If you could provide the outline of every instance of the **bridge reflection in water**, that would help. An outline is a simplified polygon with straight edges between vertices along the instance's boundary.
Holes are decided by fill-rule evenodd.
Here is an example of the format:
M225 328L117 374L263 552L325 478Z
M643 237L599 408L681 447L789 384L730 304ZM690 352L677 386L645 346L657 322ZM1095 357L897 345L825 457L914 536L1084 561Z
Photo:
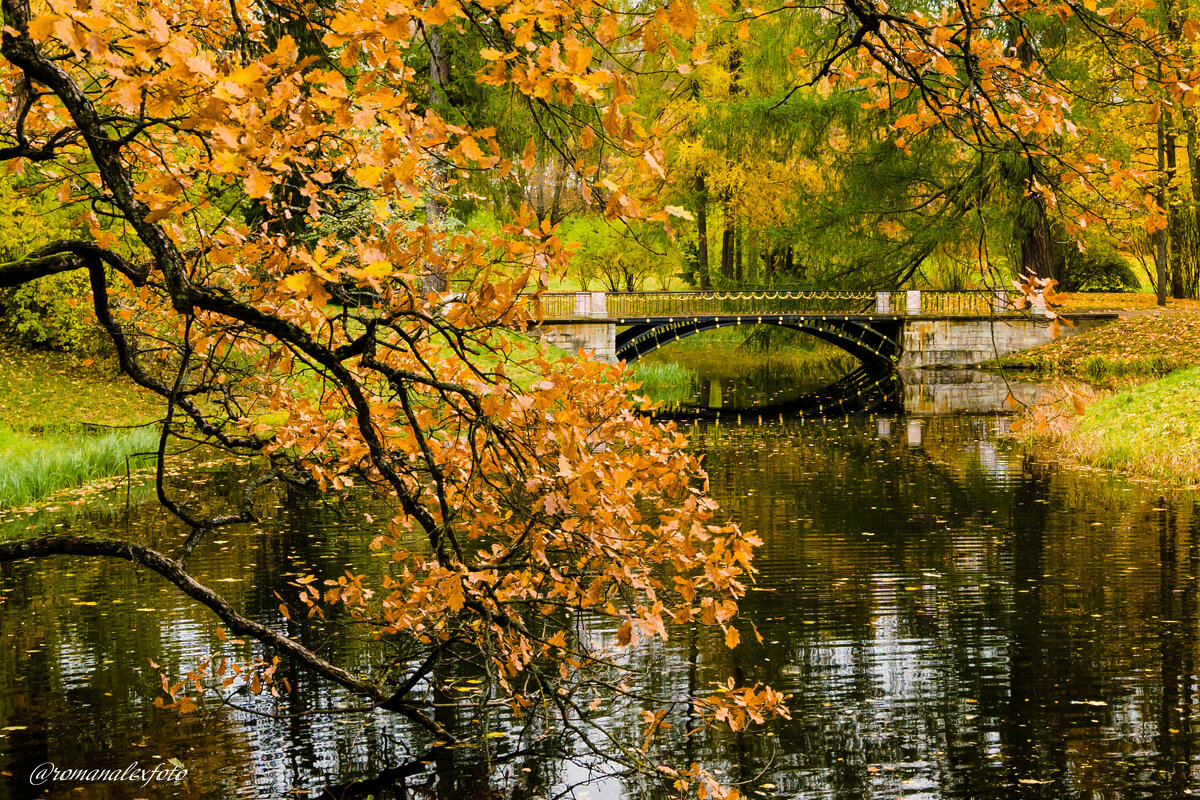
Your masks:
M831 417L865 414L877 415L906 414L912 416L991 413L1004 413L1012 410L1010 397L1019 404L1030 404L1044 399L1050 391L1040 384L1012 379L1002 374L972 369L935 370L881 369L862 366L822 388L782 402L742 407L723 405L720 381L708 381L699 393L700 404L682 404L656 412L655 416L666 419L713 419L750 422L773 419Z
M708 391L701 391L701 400L708 405L681 405L659 411L655 416L667 419L705 419L754 420L775 418L822 417L864 413L898 413L903 411L904 388L898 369L861 366L825 387L785 401L741 408L721 405L720 382L708 383Z

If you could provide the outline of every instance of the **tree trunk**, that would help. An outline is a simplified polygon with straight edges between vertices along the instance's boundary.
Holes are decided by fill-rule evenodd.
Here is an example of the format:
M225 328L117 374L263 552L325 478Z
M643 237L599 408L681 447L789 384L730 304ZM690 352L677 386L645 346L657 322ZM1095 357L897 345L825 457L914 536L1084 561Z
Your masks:
M1197 247L1200 242L1200 186L1200 156L1198 150L1196 117L1194 109L1183 106L1182 111L1185 131L1187 162L1190 191L1190 203L1183 221L1190 226L1189 245L1187 263L1189 270L1188 281L1185 287L1185 297L1196 300L1198 292L1196 268L1200 257Z
M1160 115L1157 125L1157 165L1158 169L1156 199L1160 212L1165 215L1167 206L1169 175L1167 165L1168 136L1163 115ZM1160 227L1155 231L1156 297L1157 305L1165 307L1168 287L1168 241L1166 227Z
M446 104L446 97L444 88L449 78L449 62L441 42L439 28L435 26L429 26L425 29L429 52L429 107L435 110ZM436 229L441 223L444 211L439 194L446 184L446 173L444 167L437 167L433 174L433 179L426 195L425 212L426 225L431 229ZM426 293L430 292L445 293L449 287L448 279L444 269L436 263L430 263L428 271L423 280L423 286Z
M1021 240L1022 271L1042 278L1061 279L1061 249L1055 239L1050 221L1047 217L1044 198L1035 192L1028 200L1032 208L1034 219Z
M724 215L724 228L722 236L721 271L724 278L731 283L734 279L734 255L735 223L732 219L732 211L727 204Z
M696 190L698 194L696 219L698 240L697 249L697 277L699 288L703 290L711 289L711 284L709 272L709 250L707 212L707 195L703 174L696 178Z
M1168 272L1171 296L1176 299L1184 297L1182 263L1185 235L1179 200L1179 188L1176 180L1177 168L1176 154L1177 140L1173 113L1164 108L1160 120L1164 127L1165 145L1164 150L1167 188L1166 199L1168 249L1167 247Z
M739 229L735 232L735 239L734 243L735 249L735 281L740 285L744 279L743 263L744 265L744 247L745 245L743 232Z

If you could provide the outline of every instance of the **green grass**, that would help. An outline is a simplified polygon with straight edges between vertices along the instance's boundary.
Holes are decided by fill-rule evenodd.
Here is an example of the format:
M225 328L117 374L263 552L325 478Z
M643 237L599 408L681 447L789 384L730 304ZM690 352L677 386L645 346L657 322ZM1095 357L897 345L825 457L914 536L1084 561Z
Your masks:
M162 415L162 403L158 397L138 386L117 371L115 365L103 359L94 359L68 353L26 350L0 338L0 425L19 431L61 430L97 426L129 426L153 421Z
M152 427L136 427L155 421L163 414L160 399L132 383L109 362L69 353L28 350L0 339L0 509L30 504L60 489L77 486L104 477L125 474L127 454L157 449L157 434ZM128 468L144 466L148 459L133 459Z
M695 390L696 373L679 363L644 360L639 360L632 363L628 369L633 379L642 384L640 391L644 393L653 401L658 403L679 404L689 399Z
M158 443L157 431L149 428L138 428L95 435L60 433L35 435L0 427L0 508L10 508L35 502L59 489L77 486L100 478L124 473L151 463Z
M1060 436L1058 444L1067 453L1085 463L1172 485L1195 485L1200 483L1200 389L1200 368L1191 368L1093 402L1068 431Z

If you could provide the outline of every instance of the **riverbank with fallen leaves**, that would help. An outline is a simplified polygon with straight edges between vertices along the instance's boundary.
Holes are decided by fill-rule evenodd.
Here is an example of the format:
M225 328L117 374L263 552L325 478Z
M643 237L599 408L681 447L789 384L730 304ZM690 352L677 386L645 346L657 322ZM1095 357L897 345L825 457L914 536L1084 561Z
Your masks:
M1001 360L1004 369L1021 369L1064 379L1056 401L1031 408L1012 427L1024 437L1066 459L1120 473L1159 485L1180 487L1200 485L1200 310L1171 309L1128 313L1112 323L1074 335L1066 336L1040 348ZM1080 385L1079 380L1098 388Z

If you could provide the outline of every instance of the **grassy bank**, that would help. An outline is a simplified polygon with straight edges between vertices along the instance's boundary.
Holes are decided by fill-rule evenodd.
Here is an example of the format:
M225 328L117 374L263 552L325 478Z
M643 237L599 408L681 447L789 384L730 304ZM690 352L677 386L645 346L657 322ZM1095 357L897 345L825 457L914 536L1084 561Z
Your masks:
M150 464L158 443L157 432L149 428L136 428L95 435L60 432L49 435L35 435L18 433L8 429L0 429L0 509L24 505L42 498L61 488L76 486L104 477L121 474Z
M1042 426L1037 419L1057 416L1057 410L1032 409L1033 424L1026 427L1033 439L1066 459L1170 486L1192 486L1200 483L1200 353L1200 313L1195 302L1173 301L1175 308L1134 311L1109 324L1057 340L1046 346L1002 359L1004 367L1033 370L1041 374L1075 378L1101 388L1100 395L1086 401L1082 414L1066 413L1057 424ZM1152 306L1153 296L1140 298ZM1128 303L1132 296L1118 296Z
M1074 311L1115 310L1120 311L1152 311L1158 308L1156 296L1151 292L1123 292L1119 293L1057 293L1060 304L1059 311ZM1168 299L1167 310L1200 311L1200 301L1180 299Z
M74 354L26 350L0 339L0 509L31 503L61 488L77 486L104 476L120 475L147 462L133 454L155 450L158 439L152 427L139 427L158 419L162 409L157 397L136 386L107 363Z
M1003 358L999 363L1007 368L1027 369L1045 374L1063 374L1094 382L1101 382L1113 378L1135 377L1152 378L1177 370L1200 366L1200 311L1157 310L1122 317L1111 323L1059 339L1042 347Z
M1176 486L1195 486L1200 484L1200 389L1200 368L1191 368L1096 400L1086 406L1084 414L1074 419L1065 431L1044 435L1048 442L1058 451L1079 462L1127 474L1133 477Z

